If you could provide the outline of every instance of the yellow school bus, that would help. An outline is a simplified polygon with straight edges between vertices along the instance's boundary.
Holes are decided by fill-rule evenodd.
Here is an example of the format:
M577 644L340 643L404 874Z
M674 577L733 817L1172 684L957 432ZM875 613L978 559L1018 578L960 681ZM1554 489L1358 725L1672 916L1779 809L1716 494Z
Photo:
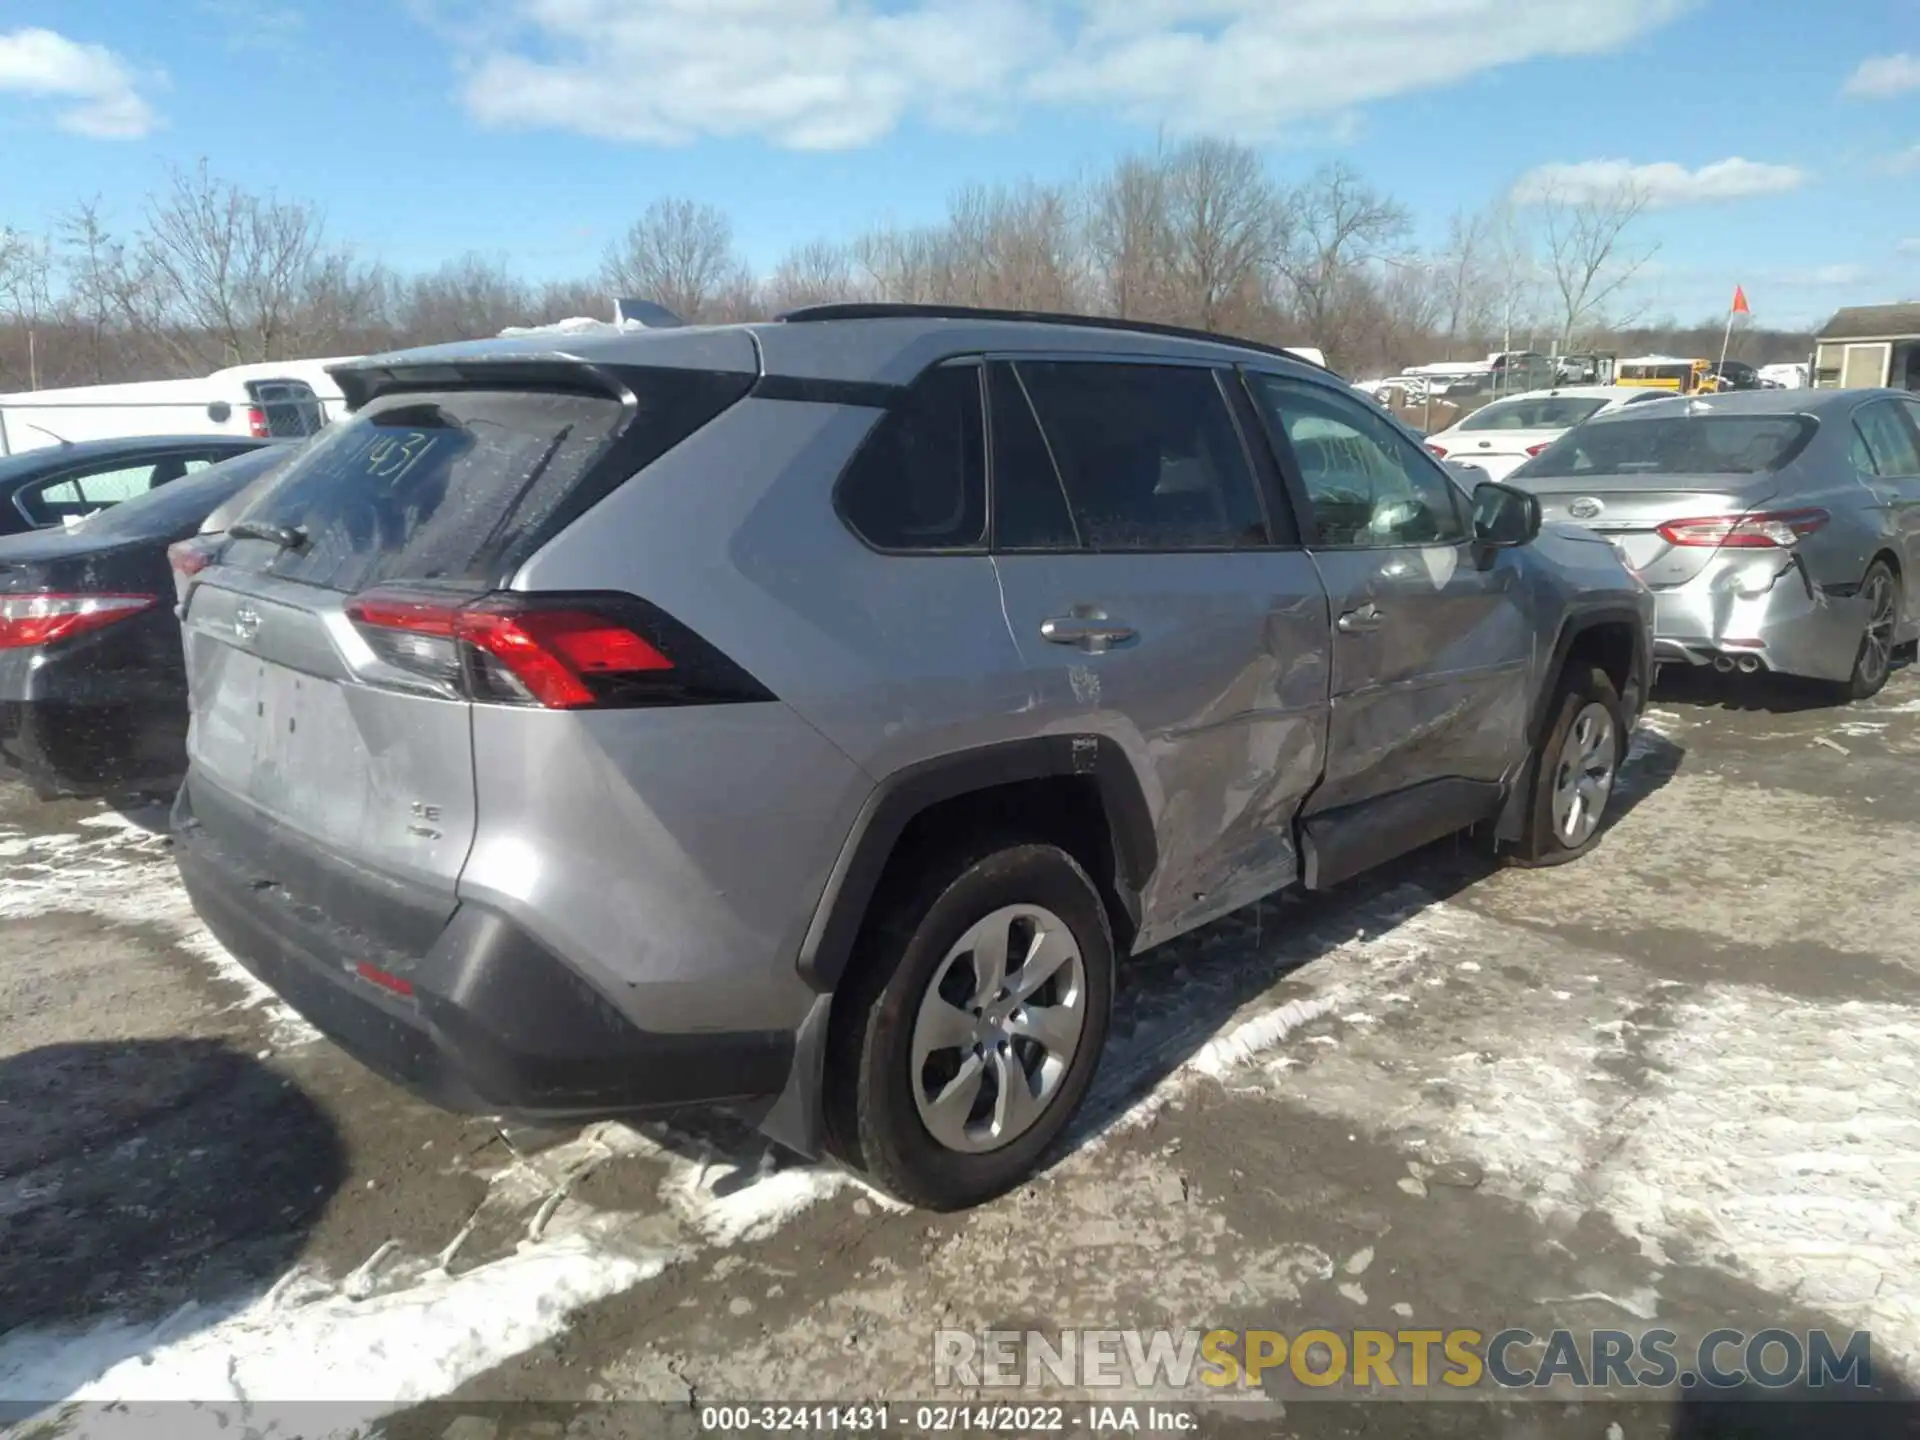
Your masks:
M1659 356L1645 356L1620 361L1616 368L1614 383L1621 386L1662 389L1685 395L1717 389L1713 362L1704 358L1686 358Z

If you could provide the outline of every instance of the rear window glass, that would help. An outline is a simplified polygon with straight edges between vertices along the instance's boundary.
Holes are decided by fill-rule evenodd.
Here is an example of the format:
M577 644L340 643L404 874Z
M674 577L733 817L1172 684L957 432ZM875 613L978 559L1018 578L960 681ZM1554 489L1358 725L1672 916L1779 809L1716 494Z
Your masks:
M1752 474L1778 470L1803 452L1817 426L1811 417L1794 415L1634 415L1628 410L1619 421L1609 418L1570 432L1521 468L1524 475L1538 477L1651 474L1662 475Z
M612 472L602 466L627 414L612 398L555 391L451 390L386 396L321 433L278 480L234 518L302 531L306 543L288 550L257 540L237 540L228 557L236 564L261 566L280 577L349 592L391 581L453 581L491 584L531 552L584 488L596 499L700 427L744 394L752 377L662 370L635 384L642 400Z
M1568 429L1591 416L1607 403L1605 399L1586 397L1541 397L1520 399L1490 405L1463 420L1458 428L1465 431L1494 430Z
M316 433L325 422L323 409L311 387L304 382L288 380L249 381L247 388L256 405L261 409L268 436L276 439L301 438Z

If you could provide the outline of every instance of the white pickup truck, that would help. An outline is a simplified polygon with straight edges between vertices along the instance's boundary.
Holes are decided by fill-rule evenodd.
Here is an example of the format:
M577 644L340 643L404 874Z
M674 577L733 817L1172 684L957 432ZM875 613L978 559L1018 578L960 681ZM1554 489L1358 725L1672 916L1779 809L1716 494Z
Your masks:
M345 411L345 400L325 368L349 357L255 363L224 368L204 377L50 389L0 394L0 456L61 443L151 435L239 434L263 438L290 438L309 434Z

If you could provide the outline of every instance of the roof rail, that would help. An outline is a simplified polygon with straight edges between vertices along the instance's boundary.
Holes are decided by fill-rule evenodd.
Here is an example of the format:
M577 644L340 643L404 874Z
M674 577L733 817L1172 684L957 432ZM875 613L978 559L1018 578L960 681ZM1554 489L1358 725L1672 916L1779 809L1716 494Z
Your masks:
M777 315L776 320L786 323L868 319L911 318L1024 322L1130 332L1225 345L1280 357L1331 374L1332 370L1287 348L1215 332L1161 323L1104 316L949 305L872 302L841 302L802 307Z

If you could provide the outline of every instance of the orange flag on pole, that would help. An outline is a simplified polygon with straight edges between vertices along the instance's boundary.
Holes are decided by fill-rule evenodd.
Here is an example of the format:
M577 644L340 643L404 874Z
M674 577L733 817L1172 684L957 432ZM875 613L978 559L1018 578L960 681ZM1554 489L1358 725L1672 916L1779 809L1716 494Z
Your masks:
M1751 313L1747 299L1741 286L1736 285L1732 303L1732 314L1744 314Z

